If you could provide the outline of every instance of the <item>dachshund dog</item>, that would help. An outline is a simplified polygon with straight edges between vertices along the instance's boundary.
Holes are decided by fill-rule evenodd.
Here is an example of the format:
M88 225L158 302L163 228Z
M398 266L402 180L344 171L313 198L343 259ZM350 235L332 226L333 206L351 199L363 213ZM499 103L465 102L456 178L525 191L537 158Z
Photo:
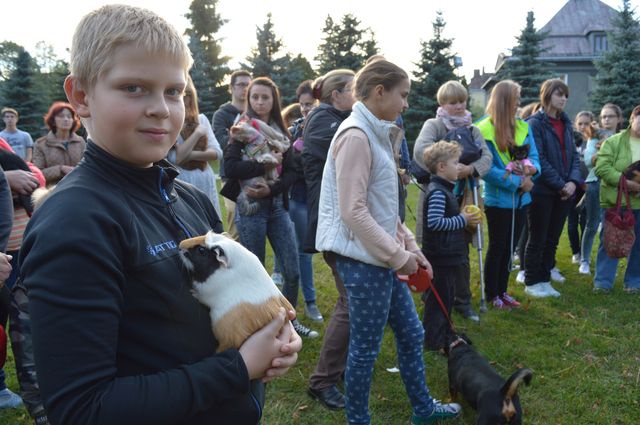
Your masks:
M244 151L243 160L254 161L265 164L273 164L280 165L281 161L274 153L284 154L289 148L290 144L290 140L284 135L278 132L262 121L255 119L243 119L230 129L230 136L236 141L244 144ZM256 177L241 181L241 187L250 187L259 182L269 184L275 182L279 176L279 167L274 167L267 171L264 176ZM254 215L259 210L259 204L250 199L242 190L236 201L239 211L246 215Z
M206 235L184 240L180 244L182 259L192 279L193 293L197 300L209 308L213 332L218 342L218 352L231 348L239 348L248 337L265 326L277 317L282 306L286 311L295 310L275 285L257 257L243 246L225 235L208 232Z
M446 349L448 353L448 369L450 394L454 397L460 392L465 399L478 413L477 425L495 425L499 424L522 425L522 410L517 392L518 388L523 381L528 385L532 377L532 371L526 368L517 370L506 382L491 366L487 360L483 357L471 346L471 342L465 335L450 335Z

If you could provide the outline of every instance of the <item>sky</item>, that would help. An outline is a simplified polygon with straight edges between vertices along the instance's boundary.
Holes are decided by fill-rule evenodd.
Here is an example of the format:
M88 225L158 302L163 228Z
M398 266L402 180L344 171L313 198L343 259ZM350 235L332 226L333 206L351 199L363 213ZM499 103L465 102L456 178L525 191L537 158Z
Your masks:
M493 72L499 53L507 53L516 43L516 37L525 25L527 12L534 11L536 28L543 27L561 8L567 0L448 0L438 2L425 0L396 0L386 3L369 0L325 0L304 2L299 0L218 0L218 11L227 22L218 34L222 41L223 54L232 57L230 65L233 69L248 56L252 47L256 46L256 26L262 26L266 20L267 13L271 12L276 35L282 39L285 50L295 54L301 53L312 62L322 38L322 31L327 14L337 21L346 13L354 14L362 23L361 28L370 27L374 32L382 54L408 71L415 71L414 63L419 60L420 42L429 40L433 36L432 24L438 10L442 12L447 25L443 36L454 39L452 50L462 58L463 65L458 71L459 75L472 76L474 69L484 69L488 72ZM83 15L109 2L101 0L13 0L9 8L4 8L0 34L0 41L11 40L23 46L33 54L37 42L42 40L52 45L59 57L67 59L72 36L75 27ZM185 16L192 0L121 0L116 2L148 8L166 19L182 33L189 24ZM622 0L603 0L614 9L621 9ZM633 7L640 6L640 0L630 0Z

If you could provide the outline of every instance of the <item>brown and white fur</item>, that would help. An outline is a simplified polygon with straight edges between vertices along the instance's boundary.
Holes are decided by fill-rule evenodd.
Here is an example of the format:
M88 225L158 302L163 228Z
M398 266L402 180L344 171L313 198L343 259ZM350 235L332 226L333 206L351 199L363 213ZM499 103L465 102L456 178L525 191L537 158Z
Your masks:
M193 293L197 300L209 308L213 333L218 342L218 352L231 348L239 348L248 337L266 325L277 317L282 306L286 311L295 310L275 285L257 257L243 246L226 236L209 231L206 235L184 240L180 244L181 254L184 264L192 276Z
M283 154L290 148L290 140L285 136L275 130L263 121L255 119L244 119L230 129L230 134L234 141L241 142L244 146L244 152L243 159L265 164L279 164L280 160L273 153ZM279 176L278 171L275 167L267 171L264 176L255 177L241 181L241 187L252 186L259 182L269 184L275 183ZM260 205L248 198L242 190L236 201L237 206L242 213L246 215L254 215L258 210Z

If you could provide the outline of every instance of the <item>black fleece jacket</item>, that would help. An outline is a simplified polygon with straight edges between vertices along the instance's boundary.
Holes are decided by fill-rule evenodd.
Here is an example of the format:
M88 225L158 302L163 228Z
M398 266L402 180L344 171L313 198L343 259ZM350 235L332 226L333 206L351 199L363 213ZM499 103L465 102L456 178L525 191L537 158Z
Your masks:
M350 114L352 110L341 111L326 103L320 103L320 105L312 110L307 117L303 133L304 145L302 152L302 163L307 189L308 224L307 232L303 247L303 251L312 253L316 252L315 246L318 218L319 201L323 171L331 142L340 125Z
M174 179L179 173L165 162L143 169L131 167L89 142L83 159L73 172L66 177L33 216L26 231L20 259L21 276L28 290L36 368L41 391L51 423L70 425L141 425L256 424L259 420L264 387L260 384L251 385L245 365L238 351L233 349L215 355L217 343L212 334L208 310L193 297L188 276L179 256L178 243L185 238L203 234L210 229L221 231L220 221L207 197L192 186Z

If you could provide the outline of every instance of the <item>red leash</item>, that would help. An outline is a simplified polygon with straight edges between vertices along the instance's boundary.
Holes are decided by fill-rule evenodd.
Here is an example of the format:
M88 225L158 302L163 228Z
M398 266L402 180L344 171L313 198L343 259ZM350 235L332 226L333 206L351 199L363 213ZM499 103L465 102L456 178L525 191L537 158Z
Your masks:
M413 292L424 292L430 289L434 295L443 313L447 319L453 332L456 333L456 329L440 296L438 292L435 288L425 267L420 266L417 272L409 276L405 275L398 275L399 280L405 282Z

